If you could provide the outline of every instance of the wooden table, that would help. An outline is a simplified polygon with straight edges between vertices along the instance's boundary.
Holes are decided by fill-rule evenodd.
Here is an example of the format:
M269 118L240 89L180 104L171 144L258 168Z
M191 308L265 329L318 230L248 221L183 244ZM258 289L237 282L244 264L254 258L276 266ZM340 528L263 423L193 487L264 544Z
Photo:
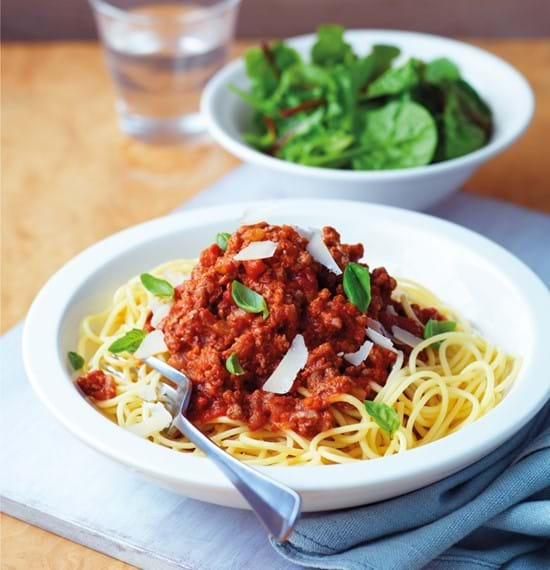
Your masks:
M127 139L118 131L113 106L113 92L98 46L93 44L63 42L55 44L10 44L2 46L2 303L2 332L22 319L37 290L54 271L80 250L119 229L166 213L235 166L238 161L213 144L173 147L152 147ZM536 94L537 108L533 124L522 140L482 169L465 186L469 192L508 200L517 204L550 212L550 168L548 135L550 128L550 40L473 40L476 44L506 59L526 75ZM2 521L2 568L85 568L121 569L129 566L4 515ZM240 42L234 53L239 54L247 45Z

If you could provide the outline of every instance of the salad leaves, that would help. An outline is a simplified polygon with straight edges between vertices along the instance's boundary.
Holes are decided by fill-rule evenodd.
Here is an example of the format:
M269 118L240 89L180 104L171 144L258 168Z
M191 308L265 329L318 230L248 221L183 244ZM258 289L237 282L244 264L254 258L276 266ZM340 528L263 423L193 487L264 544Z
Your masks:
M437 129L435 121L427 110L419 104L412 101L392 101L380 108L370 112L367 125L360 136L360 140L366 152L351 161L355 169L364 170L395 169L411 167L429 163L433 157L437 142Z
M415 167L462 156L484 146L490 139L493 127L491 110L471 85L462 79L459 68L449 59L442 57L427 63L412 57L398 65L394 64L401 51L395 46L374 45L370 53L363 56L356 53L345 37L344 28L336 25L324 25L319 27L309 60L305 62L293 48L280 41L250 49L244 57L250 87L247 91L230 86L253 110L252 120L243 137L248 144L261 151L291 162L320 167L363 170L397 169Z

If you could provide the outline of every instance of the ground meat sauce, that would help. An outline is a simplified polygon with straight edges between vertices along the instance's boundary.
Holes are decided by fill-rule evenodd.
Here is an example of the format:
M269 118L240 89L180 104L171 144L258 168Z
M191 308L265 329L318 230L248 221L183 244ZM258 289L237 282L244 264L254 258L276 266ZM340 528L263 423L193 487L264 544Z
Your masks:
M84 393L86 395L96 400L107 400L113 398L116 394L116 385L114 379L100 370L93 370L85 374L78 377L76 381L77 384Z
M333 426L334 421L329 409L332 396L346 392L364 400L375 396L369 382L385 383L396 357L395 353L375 345L366 361L354 367L343 358L341 354L356 352L365 340L368 317L379 320L389 331L394 324L421 337L423 329L417 322L406 317L401 304L390 298L397 282L381 267L371 272L371 302L366 316L347 300L343 290L342 279L314 260L307 250L307 242L292 226L274 226L261 223L242 227L230 237L225 253L216 243L204 251L189 280L176 289L174 305L162 324L165 340L171 355L169 363L187 373L194 385L189 414L193 421L200 423L225 415L248 423L251 429L291 429L308 438ZM303 334L308 350L307 364L297 377L289 393L282 395L265 392L261 388L288 350L297 333ZM236 279L265 298L270 314L265 320L260 314L247 313L236 305L231 294L232 281ZM363 245L341 245L338 231L326 226L322 238L342 270L349 261L357 262L363 255ZM253 241L270 240L277 243L277 250L271 258L260 260L234 261L232 257ZM232 353L236 353L245 374L237 376L229 373L224 364ZM416 309L418 317L423 323L429 318L443 318L433 312ZM310 395L306 398L298 392L304 387ZM388 305L392 305L395 311L387 312Z

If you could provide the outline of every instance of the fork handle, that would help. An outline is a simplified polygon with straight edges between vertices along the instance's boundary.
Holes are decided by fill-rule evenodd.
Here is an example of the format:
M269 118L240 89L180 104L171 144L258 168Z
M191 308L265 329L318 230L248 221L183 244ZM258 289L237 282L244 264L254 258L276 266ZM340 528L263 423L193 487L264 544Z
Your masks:
M301 499L298 493L286 486L277 482L238 460L221 448L197 428L181 413L174 421L178 429L213 461L233 484L248 503L272 536L281 542L288 538L300 513L301 505Z

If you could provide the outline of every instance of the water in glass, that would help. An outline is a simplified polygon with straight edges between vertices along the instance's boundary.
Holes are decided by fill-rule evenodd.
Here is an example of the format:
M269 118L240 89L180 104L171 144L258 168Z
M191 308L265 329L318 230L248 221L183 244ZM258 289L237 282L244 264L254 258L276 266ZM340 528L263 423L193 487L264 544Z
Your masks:
M118 95L117 105L123 130L133 136L151 142L171 142L203 132L203 124L197 108L201 89L209 78L227 59L234 26L235 11L219 10L209 16L212 7L206 7L202 4L176 3L146 3L127 11L129 18L124 19L102 15L97 18L105 48L107 60Z

